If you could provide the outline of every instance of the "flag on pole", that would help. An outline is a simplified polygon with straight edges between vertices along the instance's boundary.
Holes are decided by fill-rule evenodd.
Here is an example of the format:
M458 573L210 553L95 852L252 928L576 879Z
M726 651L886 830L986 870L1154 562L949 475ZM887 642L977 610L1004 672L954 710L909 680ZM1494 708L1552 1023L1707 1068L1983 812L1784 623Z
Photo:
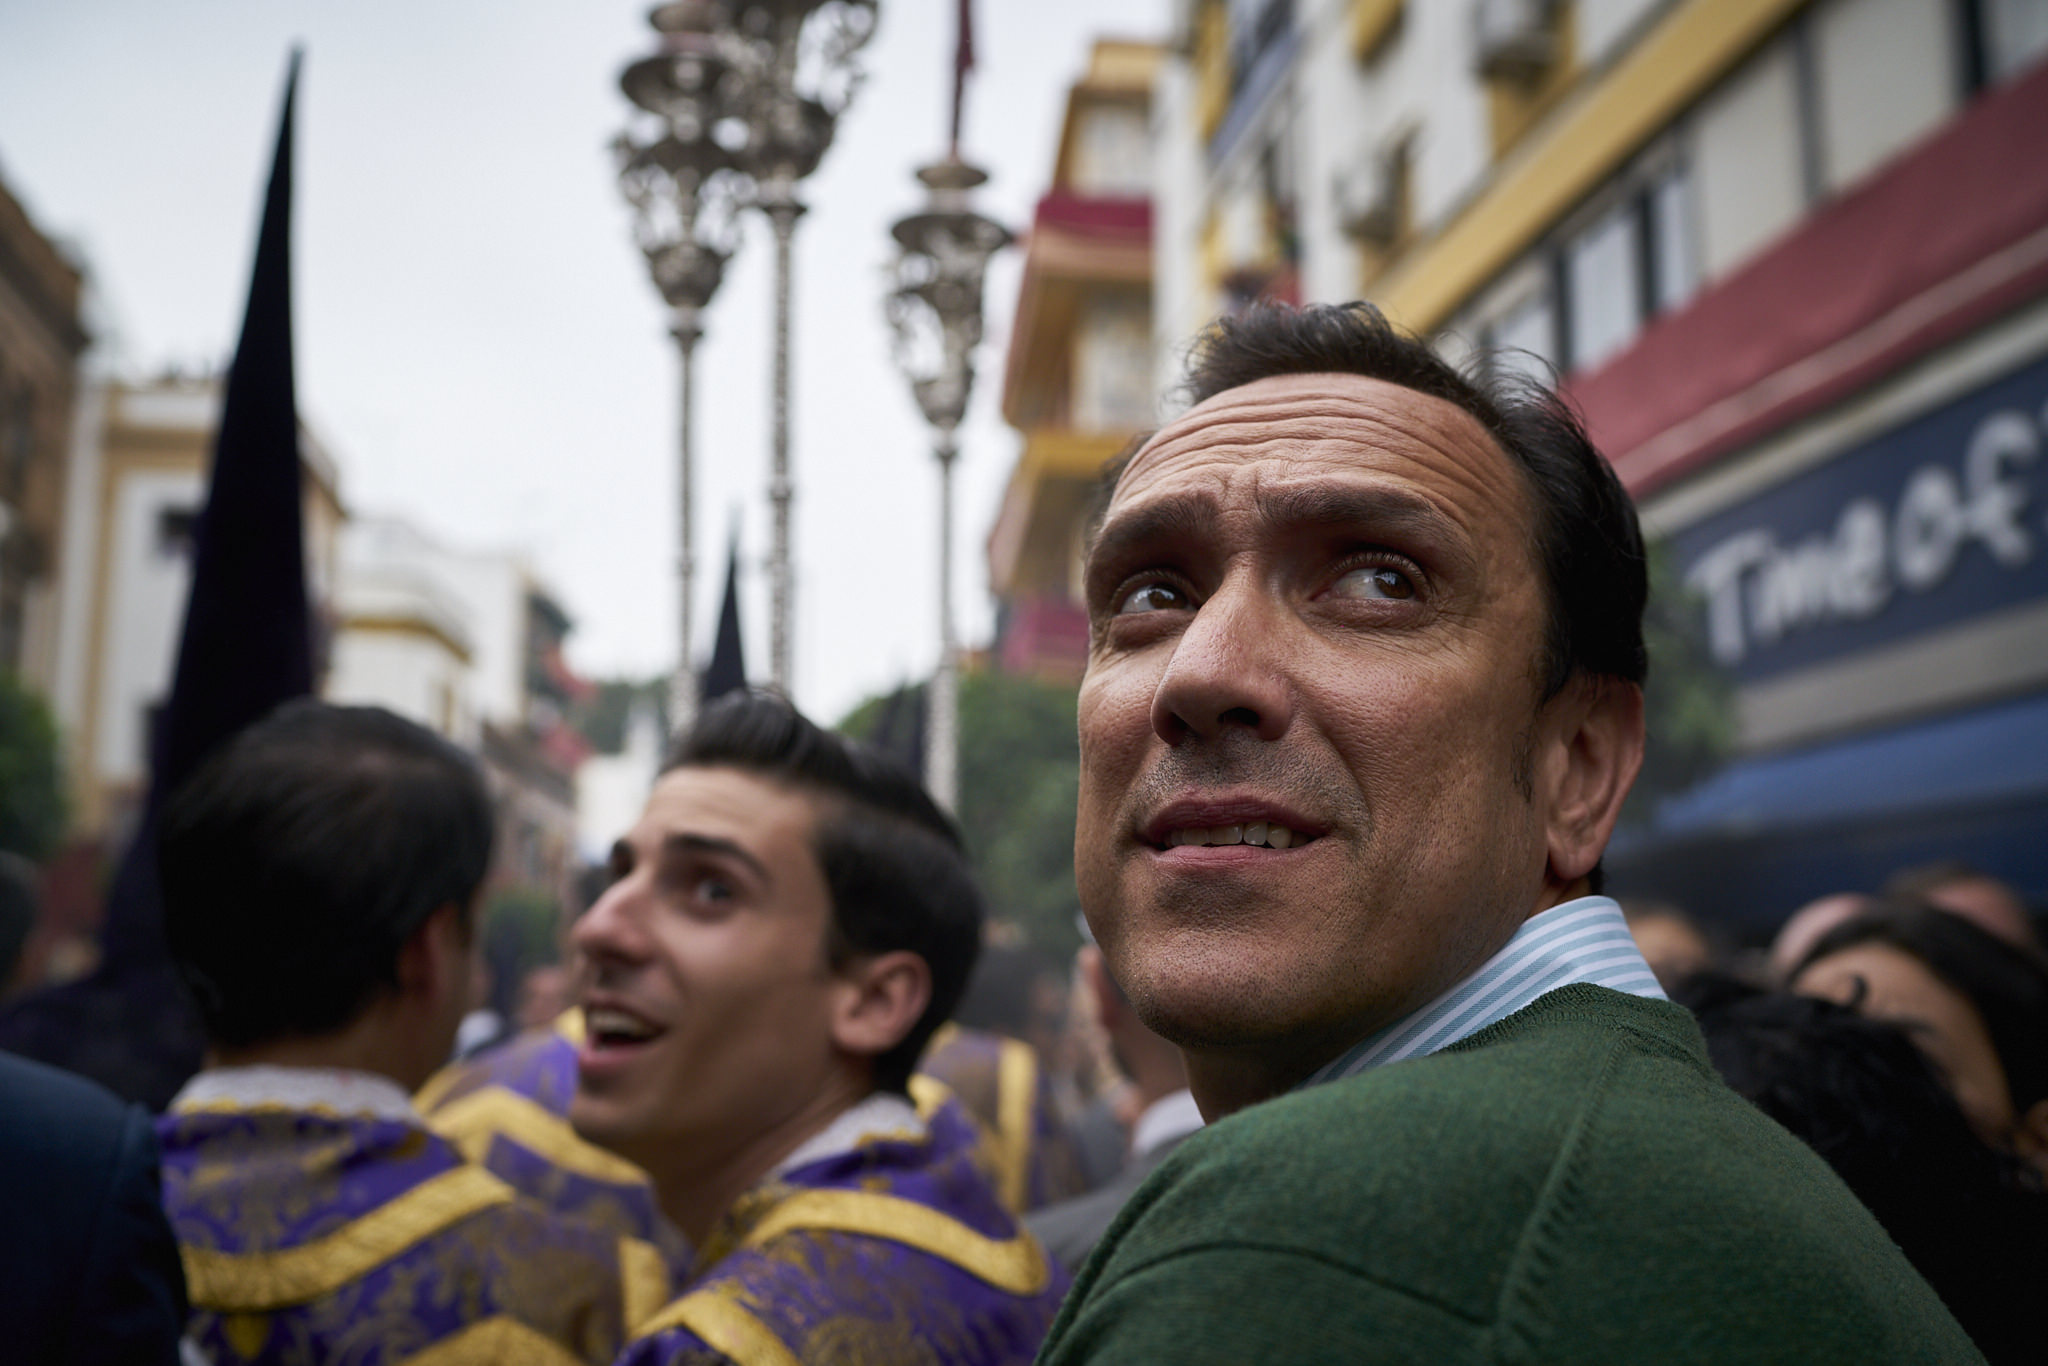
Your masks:
M747 686L740 628L737 582L738 572L737 531L729 542L728 566L722 604L712 656L702 676L701 699L705 704L728 692L740 690Z
M283 701L312 692L312 632L305 575L301 477L293 361L289 251L294 110L300 54L292 52L241 335L227 379L206 502L196 526L190 586L171 689L150 739L150 777L142 815L109 892L98 971L78 983L35 994L0 1015L0 1046L83 1073L129 1099L160 1109L199 1064L204 1040L170 963L164 941L155 847L156 818L164 800L220 743Z

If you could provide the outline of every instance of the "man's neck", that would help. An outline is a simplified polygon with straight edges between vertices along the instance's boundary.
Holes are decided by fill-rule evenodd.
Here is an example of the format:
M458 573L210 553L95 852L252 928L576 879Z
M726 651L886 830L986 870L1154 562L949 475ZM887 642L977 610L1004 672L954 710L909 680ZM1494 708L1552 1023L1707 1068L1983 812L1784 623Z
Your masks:
M286 1039L240 1048L217 1047L209 1052L209 1064L222 1067L268 1066L361 1072L389 1079L410 1094L425 1080L425 1075L413 1076L416 1069L393 1059L388 1049L380 1048L376 1037L353 1026L331 1035Z
M719 1220L743 1194L766 1178L787 1157L865 1097L872 1088L847 1082L825 1088L789 1115L721 1150L708 1150L703 1145L679 1144L672 1149L674 1160L652 1171L663 1212L696 1246L702 1246Z

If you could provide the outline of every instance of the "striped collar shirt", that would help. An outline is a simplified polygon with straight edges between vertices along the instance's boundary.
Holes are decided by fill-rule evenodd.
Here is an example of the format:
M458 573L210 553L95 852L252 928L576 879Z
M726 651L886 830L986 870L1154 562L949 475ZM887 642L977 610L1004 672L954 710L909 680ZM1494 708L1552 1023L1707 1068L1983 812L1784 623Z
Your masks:
M1590 896L1572 900L1530 917L1492 958L1470 975L1419 1009L1369 1036L1300 1083L1303 1088L1355 1075L1377 1066L1434 1053L1526 1007L1546 993L1572 983L1587 983L1646 998L1666 999L1651 970L1632 939L1618 904L1606 896Z

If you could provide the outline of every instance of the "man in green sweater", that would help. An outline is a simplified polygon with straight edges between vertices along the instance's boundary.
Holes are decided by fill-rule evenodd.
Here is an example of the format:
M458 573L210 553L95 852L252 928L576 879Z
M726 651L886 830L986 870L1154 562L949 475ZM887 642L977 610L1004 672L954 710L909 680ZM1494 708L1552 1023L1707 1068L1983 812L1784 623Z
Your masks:
M1256 309L1215 326L1195 349L1187 410L1118 469L1085 569L1092 644L1079 706L1082 767L1076 865L1082 903L1111 971L1149 1025L1182 1046L1194 1095L1209 1123L1142 1187L1083 1270L1041 1355L1041 1362L1940 1362L1982 1360L1932 1292L1820 1160L1718 1082L1690 1017L1664 999L1600 880L1599 859L1642 758L1644 558L1633 506L1572 415L1547 390L1463 377L1365 306Z

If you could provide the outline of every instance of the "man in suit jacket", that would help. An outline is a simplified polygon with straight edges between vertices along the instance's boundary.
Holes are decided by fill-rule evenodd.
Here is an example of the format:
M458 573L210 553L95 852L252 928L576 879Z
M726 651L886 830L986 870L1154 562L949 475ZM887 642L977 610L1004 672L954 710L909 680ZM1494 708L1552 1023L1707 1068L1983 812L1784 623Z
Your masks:
M0 1052L0 1168L7 1186L0 1198L0 1322L6 1330L5 1356L25 1366L58 1363L172 1366L179 1359L179 1339L187 1314L186 1291L176 1243L160 1201L158 1146L147 1114L84 1078Z
M1126 1163L1121 1171L1097 1190L1028 1215L1026 1223L1051 1255L1072 1271L1080 1267L1129 1197L1180 1142L1203 1126L1203 1120L1188 1086L1184 1060L1178 1048L1145 1025L1108 972L1098 948L1090 944L1078 951L1077 967L1093 999L1117 1061L1132 1082L1141 1108L1131 1132Z

